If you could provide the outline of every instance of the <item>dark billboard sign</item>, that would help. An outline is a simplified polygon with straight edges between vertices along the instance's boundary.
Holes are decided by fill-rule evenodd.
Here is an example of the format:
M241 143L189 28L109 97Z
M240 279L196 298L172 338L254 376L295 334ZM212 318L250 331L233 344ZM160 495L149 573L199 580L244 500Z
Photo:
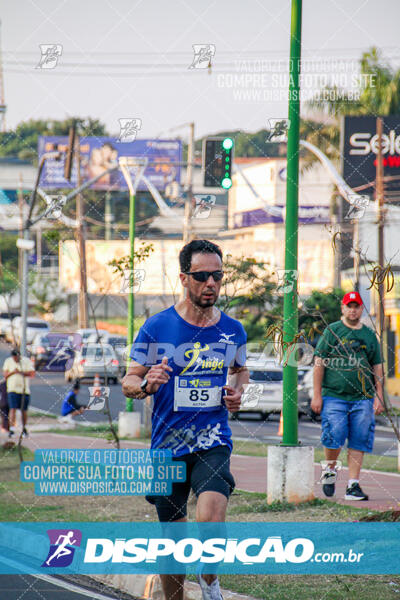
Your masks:
M356 117L347 115L344 119L343 144L342 152L343 158L343 176L349 187L356 188L367 185L361 193L372 194L375 179L378 148L378 137L376 131L376 124L377 120L375 116ZM400 190L400 115L382 116L383 124L382 145L384 178L396 177L396 179L385 181L385 188L391 191Z

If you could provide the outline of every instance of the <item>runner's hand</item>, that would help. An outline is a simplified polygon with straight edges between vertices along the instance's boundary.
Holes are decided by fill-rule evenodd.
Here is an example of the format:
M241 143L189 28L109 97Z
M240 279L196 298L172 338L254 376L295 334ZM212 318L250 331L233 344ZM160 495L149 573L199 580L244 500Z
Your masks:
M157 392L161 385L167 383L170 378L168 371L173 371L172 367L168 366L168 358L164 356L161 363L157 365L152 366L146 374L145 376L148 381L147 389L151 395Z
M320 414L322 409L323 401L321 396L314 396L310 405L313 412L317 414Z
M229 385L225 385L222 389L226 390L226 394L222 397L229 412L236 412L240 409L241 399L242 392L239 391Z
M374 413L377 415L381 414L385 410L383 405L379 397L375 397L373 406L374 410Z

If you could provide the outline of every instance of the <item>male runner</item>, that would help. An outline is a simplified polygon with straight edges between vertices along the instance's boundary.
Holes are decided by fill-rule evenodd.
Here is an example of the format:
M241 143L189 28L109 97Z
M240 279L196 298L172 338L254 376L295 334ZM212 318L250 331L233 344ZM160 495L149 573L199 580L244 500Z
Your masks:
M160 521L186 521L187 501L191 487L197 497L196 520L200 522L224 522L228 499L235 485L230 469L230 456L232 448L231 431L228 424L228 412L239 411L243 386L249 382L245 346L247 337L242 325L215 307L219 294L223 275L221 248L206 240L194 240L182 248L179 256L181 282L186 291L185 299L148 319L140 330L131 352L132 363L123 381L122 387L125 397L139 398L154 395L151 448L170 449L175 457L186 462L187 481L174 483L172 496L147 497L148 501L155 504ZM182 600L184 575L160 575L166 600ZM215 574L203 574L198 577L204 600L222 600L218 579ZM229 367L229 385L225 385Z
M364 453L372 453L374 438L375 420L374 415L383 412L382 389L383 366L379 344L375 333L361 322L363 304L360 294L356 291L345 294L341 305L342 319L327 326L317 345L315 352L314 381L314 390L311 408L317 414L321 413L322 421L322 430L321 441L324 447L327 466L322 475L323 491L326 496L333 496L335 491L336 473L336 462L347 437L348 443L348 460L349 478L344 500L367 501L369 496L360 488L359 479Z

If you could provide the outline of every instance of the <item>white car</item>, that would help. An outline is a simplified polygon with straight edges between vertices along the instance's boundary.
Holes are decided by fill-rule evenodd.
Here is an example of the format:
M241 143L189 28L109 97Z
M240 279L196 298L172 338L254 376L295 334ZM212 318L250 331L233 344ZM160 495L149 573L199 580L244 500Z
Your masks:
M82 344L86 344L91 336L95 337L89 341L92 341L97 342L96 335L96 329L94 328L81 328L76 331L76 335L77 334L81 336ZM98 328L98 332L100 337L105 334L106 334L110 333L106 331Z
M283 368L272 359L266 359L262 360L248 359L246 365L249 371L249 384L253 385L243 394L241 406L239 412L229 414L231 419L237 419L242 413L258 413L263 420L267 420L270 414L278 414L282 411L283 397ZM304 377L305 369L299 367L298 376L299 381ZM299 404L299 415L305 412Z
M74 380L81 380L86 379L93 380L95 375L99 375L101 380L113 381L114 385L118 383L119 369L119 362L112 346L105 344L100 344L91 343L82 346L80 350L76 351L71 368L65 371L65 380L68 382Z
M12 311L14 312L4 312L0 313L0 336L4 336L6 333L7 328L9 328L13 319L18 316L20 316L20 312L16 312Z
M108 343L108 339L115 336L117 334L113 334L108 331L107 331L100 329L97 330L93 329L90 334L86 337L85 342L86 343Z
M49 323L40 318L28 317L26 331L26 343L31 344L38 333L48 333L50 329ZM14 337L17 344L21 344L22 330L22 317L18 316L13 319L10 325L6 328L5 335L7 341L14 344Z

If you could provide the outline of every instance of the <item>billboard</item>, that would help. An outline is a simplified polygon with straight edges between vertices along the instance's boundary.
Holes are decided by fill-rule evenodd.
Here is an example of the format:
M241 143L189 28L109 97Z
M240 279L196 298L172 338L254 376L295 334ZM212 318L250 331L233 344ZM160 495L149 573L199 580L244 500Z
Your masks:
M372 194L376 173L376 167L378 148L378 137L376 133L376 116L357 117L346 116L344 120L343 143L342 151L343 159L343 176L346 182L350 187L355 188L371 183L362 193ZM385 182L385 188L389 191L400 191L400 115L383 116L382 146L384 177L399 177L391 181Z
M153 245L153 249L144 261L136 264L137 274L134 289L135 296L142 295L162 297L179 294L182 290L179 276L179 254L184 242L179 239L158 240L154 239L145 239L140 242ZM87 275L88 291L92 294L127 294L124 278L114 272L109 263L114 259L118 260L129 254L129 240L86 240ZM321 228L321 237L308 240L299 239L299 291L301 295L310 294L313 289L328 289L333 285L334 263L334 255L329 233ZM59 244L59 282L70 293L77 293L79 289L79 255L76 240L65 240ZM284 245L277 237L268 241L260 240L246 241L246 256L254 257L258 261L270 263L272 269L284 266ZM243 257L243 240L223 239L211 239L221 247L224 255L230 254L235 257ZM228 290L229 295L236 293L234 288Z
M167 184L175 181L180 182L180 168L179 164L182 159L182 144L180 140L166 140L146 139L129 142L120 141L116 138L106 137L80 137L81 173L82 183L94 177L112 166L117 161L119 156L127 156L139 158L148 158L149 163L144 174L157 189L163 191ZM62 188L75 188L77 184L77 172L75 159L72 170L71 183L64 178L64 166L68 142L68 136L39 136L38 149L39 161L44 152L60 151L62 155L61 160L51 159L46 160L40 179L40 187L55 189ZM102 176L91 188L96 190L127 190L127 185L120 169ZM145 183L141 182L138 189L143 190L147 189Z

